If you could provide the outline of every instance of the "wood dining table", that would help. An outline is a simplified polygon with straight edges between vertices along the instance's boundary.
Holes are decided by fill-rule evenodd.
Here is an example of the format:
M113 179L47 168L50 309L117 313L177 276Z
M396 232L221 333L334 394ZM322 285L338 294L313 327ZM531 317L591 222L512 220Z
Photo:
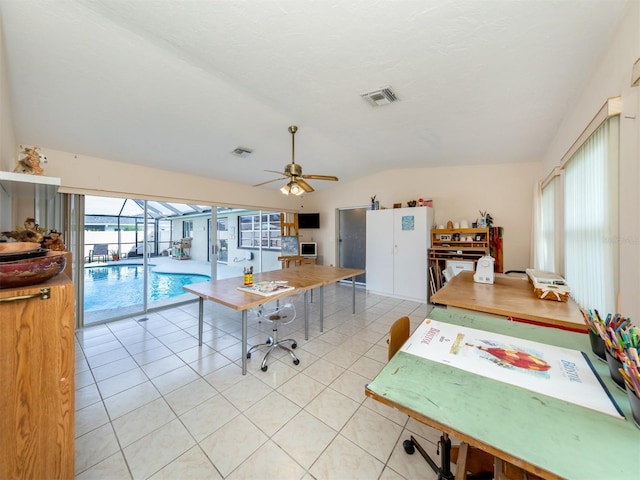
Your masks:
M247 310L268 302L277 300L301 293L304 294L305 341L309 339L309 292L318 287L320 295L319 303L320 315L320 331L323 331L324 309L324 286L350 278L352 285L352 313L355 313L355 299L356 295L355 277L366 272L362 269L347 268L318 265L300 265L298 266L253 274L253 283L264 282L284 282L294 288L275 295L265 296L247 292L237 289L243 286L243 277L236 277L192 284L184 286L184 290L199 297L198 329L199 345L202 345L204 300L208 300L242 312L242 375L246 374L247 360Z

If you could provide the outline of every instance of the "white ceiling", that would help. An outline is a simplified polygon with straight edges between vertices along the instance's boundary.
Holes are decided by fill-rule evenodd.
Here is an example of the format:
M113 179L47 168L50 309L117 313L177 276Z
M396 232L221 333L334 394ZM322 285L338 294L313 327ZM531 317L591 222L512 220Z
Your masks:
M229 180L250 185L279 177L263 169L282 170L292 157L288 125L297 124L296 160L307 174L338 175L343 182L385 169L539 161L568 107L583 88L622 15L628 0L328 0L216 1L194 0L152 0L66 1L0 0L0 6L16 135L19 143ZM390 85L401 101L381 107L371 107L359 94ZM249 158L240 158L230 154L238 145L255 150ZM309 181L316 189L334 186L333 182ZM261 188L279 188L280 181Z

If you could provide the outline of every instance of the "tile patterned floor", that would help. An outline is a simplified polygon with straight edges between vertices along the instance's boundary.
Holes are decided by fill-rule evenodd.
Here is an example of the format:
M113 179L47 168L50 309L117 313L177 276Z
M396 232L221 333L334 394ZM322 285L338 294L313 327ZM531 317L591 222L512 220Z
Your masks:
M197 346L197 303L80 330L76 333L76 479L304 479L436 479L420 455L408 456L401 444L412 433L433 454L440 433L364 396L364 387L386 363L386 337L389 326L396 318L408 314L414 327L428 314L428 305L369 294L358 288L356 315L351 314L351 286L338 284L325 288L325 332L319 332L317 303L310 307L310 340L304 341L301 297L295 299L299 318L280 329L281 338L296 337L300 364L296 366L283 350L270 359L267 373L259 370L263 355L259 352L249 360L247 376L241 375L240 314L206 301L205 309L204 346ZM263 342L272 328L249 312L249 345Z

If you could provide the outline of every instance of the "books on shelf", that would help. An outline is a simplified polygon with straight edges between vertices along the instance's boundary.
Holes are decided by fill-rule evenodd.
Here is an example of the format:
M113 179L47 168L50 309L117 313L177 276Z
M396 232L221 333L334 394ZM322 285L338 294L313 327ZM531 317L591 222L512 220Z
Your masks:
M280 294L287 291L293 290L296 288L288 285L287 286L287 282L259 282L249 286L240 286L236 289L249 293L251 293L267 297L275 295Z

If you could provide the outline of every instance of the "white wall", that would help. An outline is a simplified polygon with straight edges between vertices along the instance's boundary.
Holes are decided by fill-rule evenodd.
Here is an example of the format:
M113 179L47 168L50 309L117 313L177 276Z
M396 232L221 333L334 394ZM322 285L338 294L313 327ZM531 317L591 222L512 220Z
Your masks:
M620 240L619 312L636 320L640 317L640 295L638 295L638 284L640 268L640 195L638 187L640 183L640 87L630 87L632 65L640 56L640 2L632 1L614 37L601 58L597 69L589 79L584 90L571 106L543 160L543 167L545 175L558 165L559 161L608 98L622 96L623 113L620 123Z
M407 201L420 198L432 198L436 224L446 224L448 220L457 221L465 219L471 224L479 215L479 210L488 211L494 219L494 225L504 227L504 269L523 269L529 266L533 186L535 182L541 175L541 164L537 162L515 164L462 167L445 167L388 171L364 177L354 182L340 184L330 190L314 193L301 199L304 211L321 213L321 229L312 231L305 240L314 240L321 244L324 265L336 264L336 209L346 207L369 206L371 197L375 194L382 207L392 208L394 203L401 203L405 207Z

